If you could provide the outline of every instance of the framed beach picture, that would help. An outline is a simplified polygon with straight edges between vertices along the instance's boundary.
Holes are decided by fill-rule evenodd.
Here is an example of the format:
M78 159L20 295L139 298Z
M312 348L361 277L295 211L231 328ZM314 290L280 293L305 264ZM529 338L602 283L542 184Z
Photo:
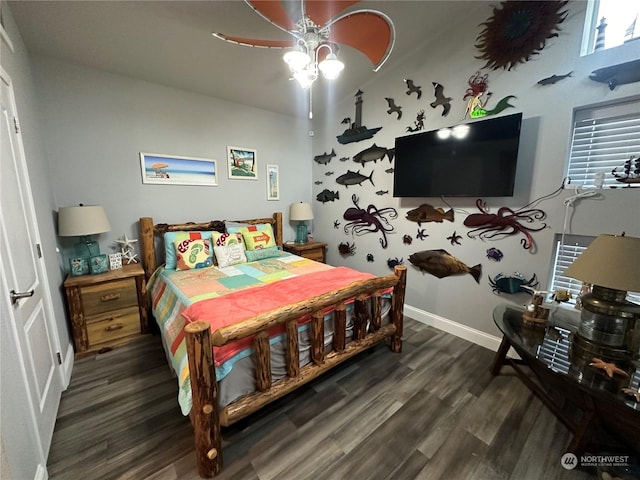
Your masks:
M141 152L140 157L142 177L143 184L185 185L217 186L217 169L216 160L203 158L147 153Z
M277 165L266 165L267 179L267 200L279 200L279 169Z
M230 179L246 179L257 180L258 176L257 169L257 153L255 149L241 147L227 146L227 153L228 173Z

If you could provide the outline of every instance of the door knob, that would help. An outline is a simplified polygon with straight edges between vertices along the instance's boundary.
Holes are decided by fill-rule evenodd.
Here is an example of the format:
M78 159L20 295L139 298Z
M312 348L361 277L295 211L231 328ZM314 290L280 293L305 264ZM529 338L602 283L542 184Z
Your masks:
M30 297L34 295L34 291L33 289L27 292L15 292L15 290L11 290L10 295L12 305L14 305L21 299Z

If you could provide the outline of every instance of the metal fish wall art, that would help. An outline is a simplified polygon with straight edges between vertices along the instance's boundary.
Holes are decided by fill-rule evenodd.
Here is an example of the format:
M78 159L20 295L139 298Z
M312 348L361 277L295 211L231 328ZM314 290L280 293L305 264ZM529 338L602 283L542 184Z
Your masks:
M364 175L359 173L359 171L356 172L348 170L346 173L336 178L336 182L347 187L351 185L361 185L365 180L369 180L374 187L375 185L372 179L373 170L369 176Z
M325 165L327 164L332 160L330 159L336 156L335 149L332 149L330 153L325 152L322 154L314 156L314 161L318 163L318 164Z
M422 271L432 274L438 278L442 278L453 275L470 274L478 284L482 273L482 268L481 264L470 267L443 249L427 250L414 253L408 257L410 262Z
M424 222L435 222L442 223L444 219L453 222L454 220L454 213L452 209L445 212L443 208L436 208L429 204L423 204L418 207L407 212L406 219L410 221L417 222L419 226Z

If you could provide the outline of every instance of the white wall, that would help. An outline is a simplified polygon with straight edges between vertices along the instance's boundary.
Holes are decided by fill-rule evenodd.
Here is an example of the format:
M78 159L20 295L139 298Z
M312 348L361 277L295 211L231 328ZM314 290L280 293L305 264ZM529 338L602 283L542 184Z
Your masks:
M46 58L36 57L34 63L36 82L43 109L44 141L50 161L51 178L56 194L58 207L79 204L102 204L105 208L112 227L110 232L96 236L103 253L113 253L114 241L126 233L129 237L138 238L137 220L141 216L152 216L156 222L204 221L269 216L277 210L285 214L285 240L294 238L295 232L288 222L288 209L291 202L310 201L311 175L308 160L311 143L307 135L308 125L293 118L208 97ZM145 152L217 159L218 187L142 184L139 152ZM256 148L258 164L258 180L229 180L226 168L226 145ZM280 201L266 201L266 164L280 165ZM59 239L66 248L74 243L75 239Z
M449 209L440 198L392 199L393 176L383 171L392 166L387 159L362 166L351 161L339 162L339 157L351 157L375 143L386 148L394 147L394 137L406 135L406 127L412 126L419 108L426 110L425 131L461 123L466 105L463 99L469 77L479 70L489 74L489 91L493 92L488 108L507 95L515 95L514 108L505 110L503 115L523 112L523 125L514 198L485 198L492 214L502 205L517 209L557 189L561 184L569 147L573 108L628 97L640 93L637 83L618 86L612 93L606 85L587 79L594 69L637 58L638 54L629 45L580 58L579 53L586 2L570 2L568 15L557 38L550 39L540 54L508 71L482 69L484 62L476 58L475 40L480 31L479 23L490 17L490 3L478 2L458 24L448 24L412 52L394 52L391 61L368 83L360 87L363 92L363 124L370 128L383 127L372 139L340 146L335 137L346 128L340 122L345 117L354 117L354 98L348 98L332 108L315 124L314 155L335 149L337 155L327 166L313 164L313 181L324 181L321 185L313 185L313 197L325 188L339 192L340 200L323 204L314 200L316 238L329 242L328 262L335 265L345 265L382 274L388 274L387 258L402 258L408 266L407 313L489 346L496 346L498 332L492 321L491 312L496 304L507 301L523 304L529 299L526 294L493 294L486 278L519 271L528 278L536 274L544 289L549 274L554 234L562 231L565 210L563 200L576 192L568 190L535 206L546 212L548 228L533 235L537 248L534 252L525 251L520 245L521 235L485 242L467 237L468 229L461 224L469 213L476 213L475 198L446 200L456 209L454 222L422 224L429 235L424 241L415 239L418 224L405 220L406 211L425 203ZM603 191L601 200L583 199L570 212L569 233L589 235L627 231L627 235L640 236L640 189ZM392 223L396 232L389 236L389 248L382 249L377 234L353 236L344 232L343 212L350 207L353 192L360 197L360 209L372 204L378 208L395 207L399 215ZM412 266L406 259L415 251L444 248L468 265L482 264L483 276L479 285L468 275L439 279ZM345 187L335 183L335 178L348 170L359 170L368 176L373 169L374 187L367 181L360 186ZM444 94L452 98L450 115L441 117L441 106L434 110L428 104L434 100L432 82L438 82L445 86ZM554 74L564 74L573 70L572 77L550 86L536 85L537 81ZM409 78L422 87L422 98L418 101L415 95L407 96L403 78ZM383 97L390 97L403 107L402 119L387 114L387 104ZM356 255L342 257L336 248L341 241L356 244ZM490 247L500 248L505 255L501 263L487 261L486 250ZM463 236L462 245L452 245L445 239L455 231ZM413 236L413 244L405 245L401 239L405 233ZM389 190L389 195L375 195L377 190ZM373 254L375 262L366 262L367 253ZM342 223L337 230L332 226L336 220ZM334 176L325 176L326 171L334 171Z

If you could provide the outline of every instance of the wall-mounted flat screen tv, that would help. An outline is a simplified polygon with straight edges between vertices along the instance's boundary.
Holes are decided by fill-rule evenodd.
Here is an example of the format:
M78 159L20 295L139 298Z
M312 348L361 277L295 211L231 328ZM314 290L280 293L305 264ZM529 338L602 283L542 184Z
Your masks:
M396 138L393 197L432 197L447 196L470 197L504 197L513 196L519 144L522 113L512 115L490 118L446 128Z

